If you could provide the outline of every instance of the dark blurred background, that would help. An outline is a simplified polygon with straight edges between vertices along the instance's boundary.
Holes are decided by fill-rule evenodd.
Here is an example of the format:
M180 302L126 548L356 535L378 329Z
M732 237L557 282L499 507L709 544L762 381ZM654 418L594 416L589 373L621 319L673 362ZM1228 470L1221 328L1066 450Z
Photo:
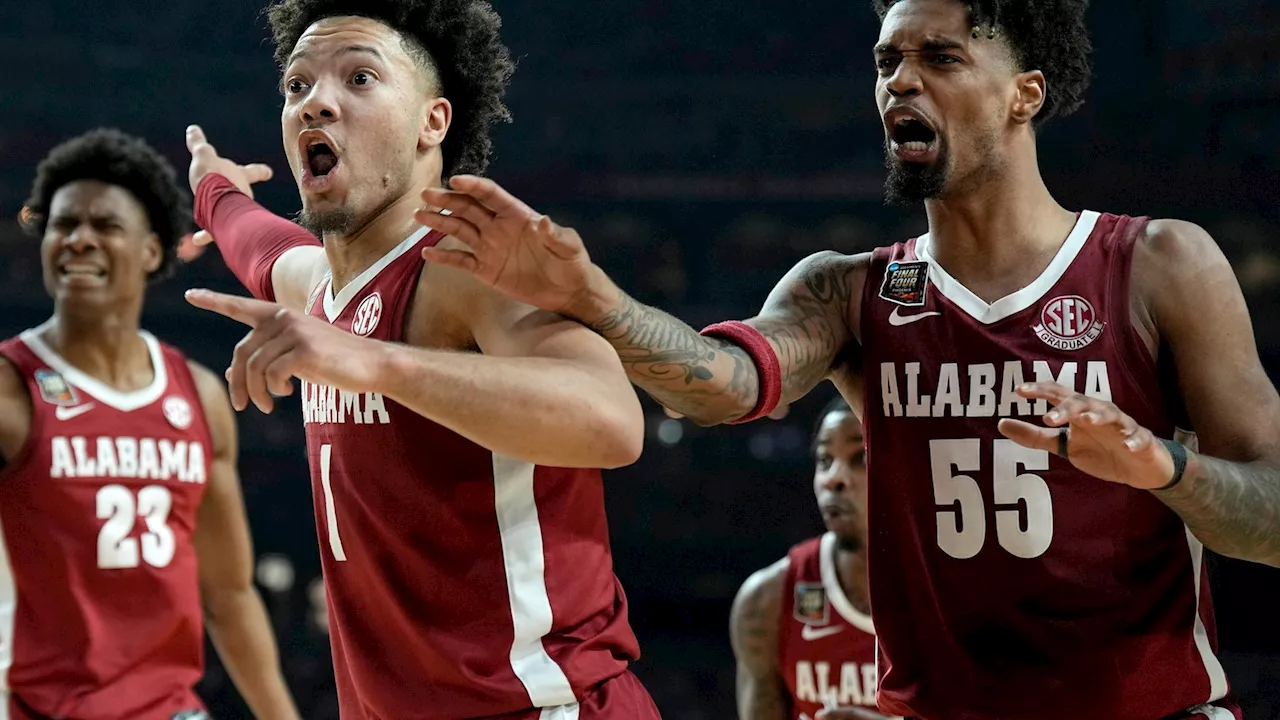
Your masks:
M562 0L537 3L494 0L520 64L508 98L516 122L499 130L493 176L540 209L580 230L593 254L627 289L695 324L752 315L784 270L819 248L853 252L905 238L924 229L923 213L882 206L881 132L873 101L875 17L865 1L677 2L670 0ZM1182 218L1205 225L1232 259L1250 303L1263 359L1272 375L1279 368L1280 208L1280 19L1273 0L1107 0L1090 10L1096 53L1095 85L1082 111L1045 129L1038 145L1049 186L1068 207ZM46 319L51 306L41 287L35 242L19 235L14 219L26 195L35 163L59 140L102 124L145 136L185 173L184 126L198 121L224 156L273 164L278 176L257 197L282 215L299 208L281 150L276 72L259 1L3 0L0 4L0 62L11 69L0 98L0 240L0 331L6 336ZM742 579L822 528L811 493L808 439L818 407L834 392L826 386L778 420L708 431L667 417L649 402L650 443L638 465L606 475L617 572L627 589L644 655L637 668L667 718L732 718L733 665L726 632L729 603ZM293 400L269 418L252 409L241 415L244 483L260 561L258 576L281 637L288 675L307 718L336 718L299 407ZM1251 719L1280 718L1280 572L1216 559L1212 566L1224 660ZM153 291L145 324L210 367L225 367L240 327L184 306L180 291L195 284L240 291L214 250ZM222 720L248 717L212 653L202 690ZM1194 287L1188 287L1186 312L1196 312Z

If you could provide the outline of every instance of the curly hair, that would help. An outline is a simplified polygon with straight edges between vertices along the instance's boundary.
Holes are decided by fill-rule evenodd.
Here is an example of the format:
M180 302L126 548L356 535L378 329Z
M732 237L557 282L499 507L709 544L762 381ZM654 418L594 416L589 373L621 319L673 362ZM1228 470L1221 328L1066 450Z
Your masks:
M266 10L276 46L275 58L282 70L304 31L317 20L337 16L359 16L381 21L398 32L408 41L410 51L424 67L436 73L442 95L451 100L454 118L442 146L444 177L462 173L484 173L493 155L491 129L497 122L510 122L510 114L504 102L506 88L515 66L509 51L500 38L501 19L486 0L281 0Z
M1021 72L1036 69L1044 74L1047 86L1045 102L1034 122L1038 125L1054 117L1070 115L1082 105L1091 80L1092 68L1092 45L1085 21L1088 0L966 0L975 33L999 34L1005 39ZM873 7L882 22L890 8L903 0L873 0Z
M162 250L161 264L150 276L152 280L165 278L172 272L181 240L193 227L190 198L179 183L173 165L143 140L111 128L99 128L65 141L57 146L38 164L29 199L25 203L20 219L24 229L33 236L42 237L47 229L48 215L53 197L61 187L78 180L96 180L121 187L131 193L145 208L151 229L158 237Z

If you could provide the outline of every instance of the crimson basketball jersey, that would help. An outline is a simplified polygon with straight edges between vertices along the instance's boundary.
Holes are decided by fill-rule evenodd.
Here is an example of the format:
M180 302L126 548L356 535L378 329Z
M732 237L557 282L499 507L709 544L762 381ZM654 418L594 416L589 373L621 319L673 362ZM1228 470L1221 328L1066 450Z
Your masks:
M202 615L193 535L209 472L213 448L196 385L183 354L143 332L154 372L152 384L133 392L120 392L71 366L40 339L44 325L0 344L0 351L24 378L33 403L31 430L23 449L0 471L0 690L7 696L0 705L0 718L39 716L93 720L165 720L203 707L192 689L203 673Z
M842 707L876 708L876 639L871 617L854 608L840 585L835 566L836 540L834 533L829 533L797 545L789 550L779 628L779 663L788 691L789 719L810 720L829 703Z
M359 394L303 383L303 408L340 706L344 720L484 717L541 707L573 706L590 687L620 674L639 654L622 590L613 573L600 471L548 468L496 454L378 394ZM421 228L334 295L328 276L313 291L307 311L341 329L373 339L400 342L422 267L421 248L437 243L441 236Z
M864 422L868 454L870 585L880 647L880 707L895 714L947 720L1037 718L1153 720L1192 709L1211 718L1231 718L1234 711L1215 706L1228 694L1227 680L1215 653L1215 631L1202 547L1178 517L1151 493L1090 477L1056 455L1019 446L998 433L997 422L1007 416L1038 424L1048 405L1019 398L1013 389L1025 381L1053 380L1088 396L1112 402L1159 437L1173 438L1176 427L1154 361L1131 323L1130 264L1147 219L1083 212L1055 258L1032 284L989 305L961 285L932 259L930 236L874 251L863 300L862 333L866 387Z

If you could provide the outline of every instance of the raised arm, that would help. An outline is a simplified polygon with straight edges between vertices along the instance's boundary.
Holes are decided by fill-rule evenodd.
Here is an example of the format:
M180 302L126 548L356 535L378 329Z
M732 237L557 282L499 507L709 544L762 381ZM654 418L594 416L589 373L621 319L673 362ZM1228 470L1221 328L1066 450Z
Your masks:
M200 592L207 631L225 667L248 706L259 720L295 720L298 715L281 673L274 634L261 599L252 582L253 554L236 466L238 452L235 422L219 378L206 369L191 363L214 442L212 468L204 498L199 509L194 539L199 569Z
M451 180L453 190L427 189L422 195L432 208L447 209L451 214L421 213L418 220L456 236L468 246L464 249L435 248L425 252L429 260L463 269L515 299L576 319L602 335L617 351L630 379L667 407L705 426L760 416L770 403L790 402L804 395L830 373L838 356L856 337L854 330L868 256L849 257L830 252L817 254L798 264L776 287L759 315L743 324L721 324L701 333L673 316L635 301L618 288L590 259L579 235L537 213L491 181L462 175Z
M730 639L736 662L736 692L738 715L741 720L784 720L788 717L784 686L779 665L779 630L783 588L788 561L784 558L751 575L740 589L732 605L730 617Z
M1157 332L1173 358L1182 392L1202 452L1190 452L1182 482L1155 495L1179 514L1196 536L1210 549L1232 557L1280 566L1280 398L1260 363L1248 310L1233 270L1212 238L1196 225L1177 221L1151 222L1147 239L1139 244L1135 260L1135 281L1143 284ZM1191 287L1194 291L1194 303L1188 301Z
M199 127L194 125L187 128L186 141L193 158L189 170L189 183L195 196L194 219L203 230L196 235L197 244L204 244L216 240L226 265L255 297L296 309L303 309L313 287L318 283L328 266L320 241L301 227L268 211L253 200L252 184L270 179L272 173L269 167L259 164L242 166L219 156Z

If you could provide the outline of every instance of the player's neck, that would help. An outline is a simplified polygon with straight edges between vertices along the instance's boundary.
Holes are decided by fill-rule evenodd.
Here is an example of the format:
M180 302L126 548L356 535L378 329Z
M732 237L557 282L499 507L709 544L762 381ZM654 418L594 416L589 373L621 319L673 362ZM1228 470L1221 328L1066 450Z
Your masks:
M332 277L332 289L336 293L402 242L420 226L414 219L414 214L422 205L420 194L422 188L429 185L439 187L443 181L437 176L426 182L413 181L409 192L394 200L373 215L369 221L348 236L324 235L324 246Z
M855 550L850 550L842 548L837 545L835 552L835 563L837 578L846 597L855 609L866 614L870 613L866 554L865 547Z
M926 201L929 224L929 254L954 278L985 301L992 302L1025 286L1035 279L1051 261L1075 225L1076 215L1057 203L1044 183L1033 155L1025 156L1021 161L1011 161L1000 175L961 195Z
M81 315L58 308L41 338L55 352L75 368L122 392L128 392L144 388L152 382L154 375L148 347L140 336L139 312Z

